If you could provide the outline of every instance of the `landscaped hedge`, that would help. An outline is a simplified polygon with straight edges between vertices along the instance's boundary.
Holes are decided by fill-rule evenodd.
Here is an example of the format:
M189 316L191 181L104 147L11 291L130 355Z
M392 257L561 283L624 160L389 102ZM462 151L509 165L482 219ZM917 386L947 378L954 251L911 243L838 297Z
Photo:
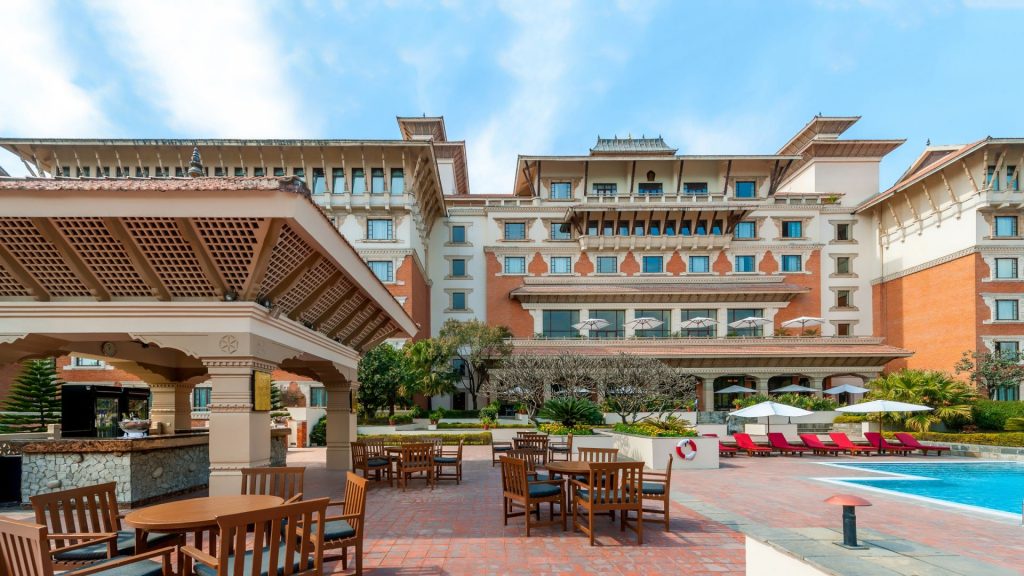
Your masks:
M913 436L921 440L939 442L985 445L995 446L1024 447L1024 432L978 433L962 433L912 432ZM888 431L885 436L893 436Z
M482 429L482 423L446 422L442 421L437 424L437 429ZM522 429L533 428L534 426L526 422L514 424L505 424L491 425L491 428Z
M465 445L491 445L492 437L489 432L481 432L479 433L451 434L442 434L438 435L426 434L392 434L370 435L358 435L359 441L374 440L382 440L385 442L398 444L404 442L408 442L412 439L421 438L441 438L444 445L457 445L461 439Z
M1004 430L1008 419L1016 417L1024 417L1024 402L981 400L973 404L972 411L975 425L981 429L999 431Z
M595 435L594 426L591 425L579 424L570 428L561 424L552 422L539 425L539 430L550 435L561 436L565 436L571 433L575 436L584 436Z
M390 421L388 417L382 417L362 418L359 422L360 425L376 426L385 426L390 425ZM413 418L411 414L396 414L393 418L395 425L401 425L410 424L413 422Z
M480 417L479 410L453 410L445 409L445 417L455 419L476 418Z

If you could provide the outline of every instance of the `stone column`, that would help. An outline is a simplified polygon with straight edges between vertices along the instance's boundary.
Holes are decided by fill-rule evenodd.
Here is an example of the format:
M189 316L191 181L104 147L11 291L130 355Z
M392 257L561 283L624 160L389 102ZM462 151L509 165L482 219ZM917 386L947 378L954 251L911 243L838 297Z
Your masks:
M716 377L707 376L703 378L703 397L701 400L701 411L715 411L715 406L714 381Z
M154 425L161 424L163 434L173 434L179 431L187 431L191 429L191 409L189 396L194 386L175 382L161 381L163 382L148 382L152 396L152 403L150 411L150 418Z
M327 391L326 468L330 470L346 471L351 469L351 449L350 444L356 437L356 418L352 411L350 396L354 391L349 382L339 381L329 382L325 380L324 384Z
M252 358L203 358L212 385L209 422L209 452L210 466L209 495L226 495L239 494L242 468L266 466L270 464L271 438L270 417L268 411L253 412L251 383L253 370L271 371L275 366Z
M814 375L809 375L809 386L815 389L814 396L819 398L823 397L823 383L826 376Z
M750 377L755 379L756 389L758 394L762 394L767 395L769 391L768 388L768 384L769 376L765 375L747 375Z

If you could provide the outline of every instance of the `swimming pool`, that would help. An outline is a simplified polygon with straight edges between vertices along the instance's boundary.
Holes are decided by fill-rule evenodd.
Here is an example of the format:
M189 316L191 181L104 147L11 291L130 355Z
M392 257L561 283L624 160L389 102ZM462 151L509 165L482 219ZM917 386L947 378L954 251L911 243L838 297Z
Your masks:
M988 461L954 462L945 461L904 463L894 462L828 463L832 467L878 472L883 476L867 477L819 478L825 481L938 501L942 503L979 508L1020 517L1024 500L1024 462L1004 461Z

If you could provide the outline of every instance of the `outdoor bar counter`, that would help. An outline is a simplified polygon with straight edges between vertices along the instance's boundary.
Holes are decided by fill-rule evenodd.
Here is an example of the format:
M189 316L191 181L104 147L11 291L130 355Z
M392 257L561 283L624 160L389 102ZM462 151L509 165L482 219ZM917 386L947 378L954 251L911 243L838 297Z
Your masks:
M204 430L170 435L157 435L140 438L70 438L30 441L19 446L22 456L21 495L23 503L28 503L30 497L37 494L114 481L118 483L116 492L119 503L135 506L170 495L184 493L206 487L209 479L209 435ZM288 429L272 429L271 465L284 465Z

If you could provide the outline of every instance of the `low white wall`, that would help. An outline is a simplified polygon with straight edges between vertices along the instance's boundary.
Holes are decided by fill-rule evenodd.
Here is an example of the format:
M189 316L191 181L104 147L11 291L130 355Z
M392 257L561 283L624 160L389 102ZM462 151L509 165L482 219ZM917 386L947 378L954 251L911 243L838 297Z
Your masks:
M633 460L643 461L647 467L657 470L664 470L669 456L673 456L672 470L719 469L719 461L718 438L663 438L647 437L613 433L613 444L624 456ZM676 446L679 440L694 440L697 447L696 457L692 460L685 460L676 454Z
M673 416L688 420L692 425L696 425L697 419L696 412L688 411L679 411L670 413L665 416ZM604 419L606 424L614 424L622 422L621 418L618 414L612 413L604 413ZM637 420L653 417L657 419L659 413L647 412L640 412L637 416Z
M749 423L744 425L744 432L752 436L761 436L766 437L768 432L774 432L782 433L787 440L793 442L799 442L799 438L797 430L797 424L772 423L770 426L762 423Z
M716 434L721 439L727 439L732 437L728 432L728 427L724 424L700 424L695 427L700 435L710 434Z
M746 576L777 576L781 574L788 576L827 576L827 573L805 563L801 560L769 545L747 536L745 547Z

